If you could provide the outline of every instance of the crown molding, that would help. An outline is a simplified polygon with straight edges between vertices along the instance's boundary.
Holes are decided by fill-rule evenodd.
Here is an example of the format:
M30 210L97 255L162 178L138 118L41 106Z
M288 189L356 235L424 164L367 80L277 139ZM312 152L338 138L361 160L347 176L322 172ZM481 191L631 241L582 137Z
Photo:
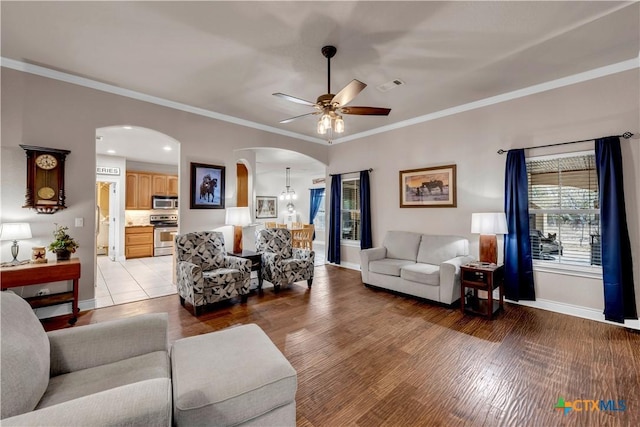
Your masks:
M640 67L640 52L638 57L573 75L487 98L438 111L421 116L333 140L332 144L338 144L418 124L477 109L567 86L635 69ZM126 97L239 125L306 141L327 145L326 140L276 128L258 123L188 105L107 84L81 77L12 59L0 57L0 66L94 89L101 91Z
M326 145L327 141L322 139L292 132L231 116L200 108L131 90L99 82L89 79L31 64L3 57L0 57L0 65L4 67L73 84L150 103L186 112L251 128L298 139L321 144Z
M562 78L539 84L461 105L403 121L373 129L334 140L334 144L345 142L414 125L434 120L472 110L485 107L563 87L572 85L634 69L640 67L640 56L635 58Z

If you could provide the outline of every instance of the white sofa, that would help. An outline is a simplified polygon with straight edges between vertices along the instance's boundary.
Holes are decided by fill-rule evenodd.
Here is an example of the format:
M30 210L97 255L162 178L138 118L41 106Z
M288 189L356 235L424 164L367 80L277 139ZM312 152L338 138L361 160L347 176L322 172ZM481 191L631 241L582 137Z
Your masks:
M432 235L403 231L389 231L386 235L382 247L360 250L362 280L364 284L387 289L451 305L460 298L460 266L473 260L469 253L469 243L467 239L460 236Z

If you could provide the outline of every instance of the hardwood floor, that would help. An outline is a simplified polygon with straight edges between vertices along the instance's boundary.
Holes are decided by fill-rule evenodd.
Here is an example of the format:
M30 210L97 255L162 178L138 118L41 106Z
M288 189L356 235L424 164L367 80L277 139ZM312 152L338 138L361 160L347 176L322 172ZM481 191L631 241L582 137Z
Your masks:
M272 289L250 296L247 304L223 302L196 318L180 305L176 295L93 310L80 314L77 326L149 312L169 312L169 340L215 331L236 324L255 323L262 327L298 372L297 419L299 426L371 426L386 425L409 426L601 426L640 426L640 333L625 328L505 303L505 310L492 322L479 317L462 316L461 311L363 287L359 272L331 266L317 266L312 289L308 292L305 281L274 294ZM576 400L604 400L625 401L626 411L590 411L591 406L580 404L566 415L554 408L560 397L568 402ZM67 326L65 317L45 321L48 330Z

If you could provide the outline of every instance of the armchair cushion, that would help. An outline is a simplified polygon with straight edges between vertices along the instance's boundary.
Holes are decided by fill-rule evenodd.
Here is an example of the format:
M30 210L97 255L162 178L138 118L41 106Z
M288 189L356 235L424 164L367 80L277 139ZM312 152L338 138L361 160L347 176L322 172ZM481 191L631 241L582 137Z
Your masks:
M2 363L0 387L2 391L1 408L1 419L34 410L46 390L49 379L50 361L50 347L46 332L29 305L25 300L11 292L3 292L0 309L1 317L1 359Z
M120 387L129 384L157 378L170 378L170 363L167 351L157 351L108 364L80 370L57 376L51 378L47 390L38 405L37 409L48 407L85 396Z

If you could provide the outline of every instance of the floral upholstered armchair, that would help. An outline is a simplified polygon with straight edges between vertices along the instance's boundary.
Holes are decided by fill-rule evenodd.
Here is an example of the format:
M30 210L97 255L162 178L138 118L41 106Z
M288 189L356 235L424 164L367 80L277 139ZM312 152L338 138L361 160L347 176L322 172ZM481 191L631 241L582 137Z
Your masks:
M314 261L315 253L311 250L301 249L292 247L292 238L291 233L288 229L278 228L273 229L263 229L258 232L257 241L257 251L262 253L262 273L263 279L272 283L276 292L280 290L280 286L285 286L298 281L306 280L309 288L311 288L313 279L314 269Z
M176 276L178 293L183 307L186 301L192 304L195 316L199 315L199 309L208 304L238 296L245 302L250 289L250 281L251 261L241 258L227 255L225 250L223 233L210 231L208 232L197 232L178 235L175 242L176 254Z

